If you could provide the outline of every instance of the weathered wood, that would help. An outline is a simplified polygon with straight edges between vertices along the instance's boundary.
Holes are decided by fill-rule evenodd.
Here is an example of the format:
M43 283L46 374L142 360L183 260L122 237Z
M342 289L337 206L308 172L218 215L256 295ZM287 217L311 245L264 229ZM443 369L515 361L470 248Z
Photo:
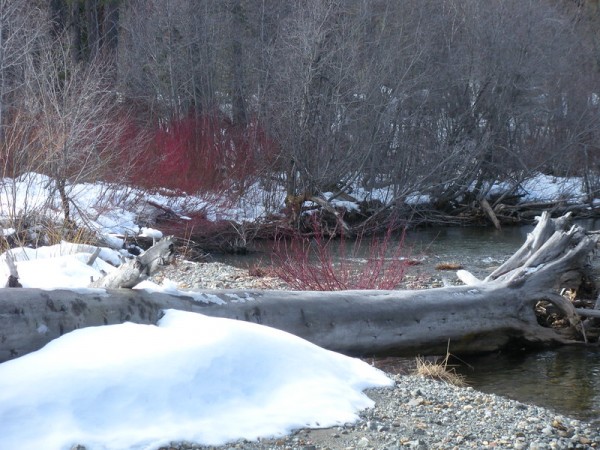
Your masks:
M288 331L325 348L352 355L396 354L401 355L428 354L445 354L449 342L451 352L455 354L487 352L508 346L514 341L536 345L562 344L572 342L553 330L539 325L534 310L537 302L543 300L551 302L569 319L575 332L581 329L580 318L572 303L557 293L560 274L582 267L596 244L597 236L589 236L577 226L566 229L566 224L542 216L539 224L518 253L519 261L513 258L491 276L472 285L409 291L352 291L330 292L252 291L239 290L190 292L188 298L128 289L112 290L97 289L77 291L44 291L36 289L0 289L0 361L32 351L60 335L80 327L114 324L128 321L151 324L156 322L162 310L172 308L202 313L211 316L250 321Z
M342 227L346 233L350 233L350 228L344 220L340 212L335 209L328 201L317 196L312 196L308 199L315 203L336 217L337 223L339 223Z
M18 282L19 277L17 268L12 254L10 251L6 253L5 261L9 269L9 275L7 281L5 285L6 288L20 288L23 286Z
M98 257L102 249L100 248L102 247L97 247L92 254L88 260L86 264L89 266L92 266Z
M487 199L483 198L480 200L480 204L483 210L488 217L492 222L494 226L497 230L501 230L501 225L494 211L490 205Z
M249 321L288 331L325 348L352 355L396 354L443 354L449 342L451 351L457 354L491 351L505 346L512 340L523 340L532 343L566 343L565 338L537 324L532 304L522 299L518 290L507 286L502 289L485 285L476 287L463 286L416 291L351 291L329 292L259 291L202 291L206 300L221 300L223 304L203 303L190 298L135 290L46 291L35 289L3 290L0 294L0 361L34 351L56 337L78 328L127 322L155 324L162 310L171 308L201 313L211 316Z
M583 317L585 317L600 318L600 310L593 309L589 309L577 308L574 310L578 313L577 314Z
M174 255L174 240L171 236L162 239L144 253L121 265L118 269L91 283L91 287L112 289L127 288L131 288L158 271L161 267L169 264Z

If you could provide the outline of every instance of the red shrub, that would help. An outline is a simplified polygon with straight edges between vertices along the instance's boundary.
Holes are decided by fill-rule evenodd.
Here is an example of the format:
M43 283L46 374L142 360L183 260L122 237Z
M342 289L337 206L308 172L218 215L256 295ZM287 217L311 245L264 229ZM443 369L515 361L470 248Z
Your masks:
M235 126L225 117L219 114L199 115L191 114L179 120L175 120L157 127L153 132L143 159L136 167L132 178L135 183L148 188L164 187L189 192L208 191L243 190L247 183L252 181L258 172L275 151L275 145L268 138L256 120L252 120L244 127ZM148 165L154 167L149 171Z
M115 139L113 152L116 154L113 156L115 163L120 166L115 168L113 163L106 172L104 177L106 181L115 182L127 182L140 187L149 187L147 180L151 178L157 160L152 158L152 153L148 151L151 139L151 134L143 125L136 121L130 112L124 112L115 117Z
M297 235L287 240L281 239L277 241L272 259L274 273L289 285L292 289L326 291L360 289L396 289L403 280L406 268L410 265L410 260L402 257L404 238L404 231L397 242L391 226L384 236L371 238L367 249L364 249L362 237L356 240L351 249L351 256L346 255L347 246L343 235L338 239L326 237L320 228L310 237Z

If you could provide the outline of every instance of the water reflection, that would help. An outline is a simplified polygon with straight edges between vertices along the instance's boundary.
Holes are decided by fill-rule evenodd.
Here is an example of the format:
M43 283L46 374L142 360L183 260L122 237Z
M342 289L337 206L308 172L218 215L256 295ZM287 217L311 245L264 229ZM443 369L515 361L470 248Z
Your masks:
M470 365L462 364L456 370L466 376L469 384L478 390L501 395L517 400L542 406L573 417L594 421L600 425L600 348L580 347L566 347L557 349L535 352L488 355L464 361Z
M533 227L529 226L506 228L500 231L487 227L458 228L454 227L421 229L408 232L405 239L407 249L414 255L420 255L438 260L456 260L472 266L479 267L481 263L487 261L502 262L514 253L523 243Z

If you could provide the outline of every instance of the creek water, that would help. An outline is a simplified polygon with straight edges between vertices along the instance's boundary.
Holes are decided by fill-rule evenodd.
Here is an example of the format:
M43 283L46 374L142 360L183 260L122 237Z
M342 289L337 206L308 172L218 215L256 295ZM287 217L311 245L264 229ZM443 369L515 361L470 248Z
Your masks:
M570 347L539 351L519 351L508 353L496 353L465 360L456 366L455 370L465 376L468 384L476 389L548 408L562 414L594 422L600 425L600 346L590 347L574 347ZM430 228L407 231L403 247L409 256L423 263L410 269L413 276L426 278L430 281L438 278L440 283L452 282L456 278L454 272L436 271L435 266L444 262L458 263L464 268L479 276L484 276L504 261L520 247L533 226L503 228L500 232L490 228ZM247 256L226 258L226 262L241 267L246 267L259 261L269 261L269 246L264 242L256 253ZM600 229L600 220L579 223L587 229ZM405 367L411 363L404 364L400 361L388 361L388 367ZM349 249L345 254L359 262L364 255L354 254Z

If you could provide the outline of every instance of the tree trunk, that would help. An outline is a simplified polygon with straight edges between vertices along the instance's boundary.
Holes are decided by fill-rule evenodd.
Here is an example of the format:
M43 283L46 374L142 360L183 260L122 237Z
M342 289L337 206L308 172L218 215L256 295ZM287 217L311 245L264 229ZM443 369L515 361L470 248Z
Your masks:
M233 123L241 129L247 125L247 119L245 93L244 55L242 30L244 26L244 11L240 0L233 0L231 7L231 62L232 84L232 93Z
M579 317L571 302L558 294L557 290L561 274L583 268L589 254L595 248L597 239L576 226L566 230L567 218L551 220L546 213L518 252L483 281L461 274L470 285L412 291L350 291L328 292L254 291L235 290L190 292L188 297L177 297L165 294L133 290L44 291L36 289L5 289L0 292L0 362L36 350L51 340L76 328L120 323L126 321L148 324L156 323L162 310L171 308L258 323L290 332L325 348L352 355L387 355L444 354L448 346L453 354L479 353L501 349L516 341L520 344L541 345L573 343L560 333L538 324L534 308L539 299L551 302L569 318L573 330L582 330Z
M111 55L115 54L118 44L119 30L119 4L118 0L106 0L104 3L104 8L103 41L103 48Z

